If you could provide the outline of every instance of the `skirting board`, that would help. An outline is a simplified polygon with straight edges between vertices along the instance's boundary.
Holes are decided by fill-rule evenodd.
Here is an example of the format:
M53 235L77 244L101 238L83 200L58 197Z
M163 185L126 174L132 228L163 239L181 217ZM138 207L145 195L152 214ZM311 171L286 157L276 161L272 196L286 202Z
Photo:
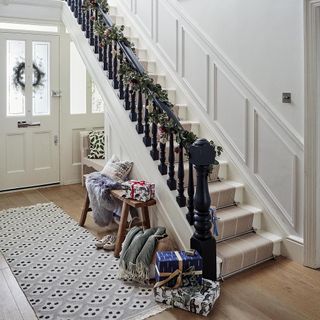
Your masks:
M304 264L304 246L302 242L298 241L295 237L290 237L291 236L288 237L282 241L281 250L281 255L282 255L292 260L297 262L302 265Z

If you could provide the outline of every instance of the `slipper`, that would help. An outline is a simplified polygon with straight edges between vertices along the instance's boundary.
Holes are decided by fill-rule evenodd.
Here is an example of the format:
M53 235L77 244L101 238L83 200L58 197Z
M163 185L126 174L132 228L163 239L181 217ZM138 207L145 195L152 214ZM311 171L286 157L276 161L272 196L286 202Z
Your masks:
M103 237L103 238L99 240L95 243L96 247L96 248L100 249L103 248L104 245L113 237L115 236L109 234Z
M114 236L113 234L103 246L103 249L106 250L114 250L115 248L116 238L115 234Z

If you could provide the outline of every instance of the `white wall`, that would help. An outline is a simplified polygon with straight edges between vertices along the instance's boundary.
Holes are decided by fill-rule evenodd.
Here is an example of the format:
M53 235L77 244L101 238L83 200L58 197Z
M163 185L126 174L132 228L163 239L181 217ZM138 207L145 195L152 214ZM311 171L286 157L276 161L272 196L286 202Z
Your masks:
M303 137L304 106L303 85L304 46L303 29L303 0L218 0L175 0L192 22L207 36L211 43L219 49L226 59L230 61L267 100L270 107L284 119ZM282 92L292 92L293 104L282 104L281 99Z
M219 140L231 158L234 165L261 200L262 206L288 230L287 234L303 236L303 153L304 148L303 135L304 98L303 59L303 0L200 0L131 0L119 1L113 0L143 40L143 45L148 48L152 58L158 61L160 73L166 70L168 87L177 88L177 103L187 103L192 119L202 121L201 135ZM292 92L293 104L283 104L281 101L282 92Z
M61 21L61 1L57 0L0 0L0 18L16 18L37 20L41 20L45 21L49 23L53 21Z

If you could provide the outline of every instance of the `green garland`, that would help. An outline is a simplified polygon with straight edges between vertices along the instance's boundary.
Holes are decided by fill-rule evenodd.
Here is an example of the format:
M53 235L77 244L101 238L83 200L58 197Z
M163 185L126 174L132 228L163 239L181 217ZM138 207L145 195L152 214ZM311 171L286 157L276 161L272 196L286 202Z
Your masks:
M103 11L104 12L106 13L109 12L109 8L108 1L106 0L85 0L83 3L82 8L85 10L96 9L99 5Z
M166 143L171 132L175 133L177 142L187 151L187 157L190 146L199 138L191 131L188 131L180 127L166 114L153 105L152 101L156 98L160 101L168 105L172 110L173 104L169 101L167 91L162 89L161 85L154 83L154 80L146 73L140 73L132 67L132 65L127 61L123 61L119 69L119 73L123 78L124 83L130 86L130 90L137 91L141 91L149 102L147 106L149 122L158 124L159 129L158 131L161 143ZM112 44L113 41L122 42L134 51L134 46L124 35L124 25L116 26L115 24L110 27L106 26L101 15L98 14L96 17L91 17L94 22L94 28L95 34L101 37L100 46L104 46L108 44ZM94 8L102 2L107 2L107 0L88 0L84 3L90 8ZM217 156L220 156L223 150L221 146L216 146L212 140L210 143L214 148Z

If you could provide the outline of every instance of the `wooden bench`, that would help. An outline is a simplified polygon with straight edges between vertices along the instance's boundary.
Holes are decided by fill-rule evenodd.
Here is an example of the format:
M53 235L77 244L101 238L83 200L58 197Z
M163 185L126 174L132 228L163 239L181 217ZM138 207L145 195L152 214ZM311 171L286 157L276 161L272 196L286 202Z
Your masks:
M142 218L142 226L145 228L150 228L150 220L148 207L156 205L156 200L152 199L146 202L139 201L132 199L123 198L124 192L123 190L112 190L111 193L114 197L122 201L122 210L120 220L115 247L114 254L115 257L119 257L123 240L124 240L127 226L127 221L130 207L137 208L135 209L141 208ZM88 193L86 193L86 197L79 223L80 226L84 226L88 211L90 211L90 203Z

